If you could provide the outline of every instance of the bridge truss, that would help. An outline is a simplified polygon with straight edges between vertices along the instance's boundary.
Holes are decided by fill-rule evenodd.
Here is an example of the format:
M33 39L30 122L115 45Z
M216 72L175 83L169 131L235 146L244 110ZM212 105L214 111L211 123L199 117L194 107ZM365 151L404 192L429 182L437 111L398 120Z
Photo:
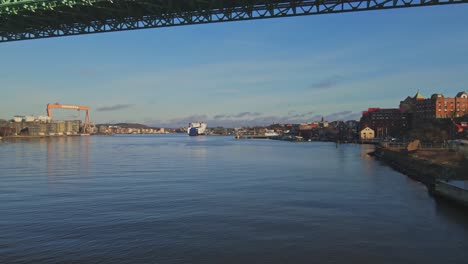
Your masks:
M360 11L425 6L468 3L468 0L303 0L292 0L288 1L276 0L0 0L0 42L4 42L33 39L107 32L198 24L258 19Z

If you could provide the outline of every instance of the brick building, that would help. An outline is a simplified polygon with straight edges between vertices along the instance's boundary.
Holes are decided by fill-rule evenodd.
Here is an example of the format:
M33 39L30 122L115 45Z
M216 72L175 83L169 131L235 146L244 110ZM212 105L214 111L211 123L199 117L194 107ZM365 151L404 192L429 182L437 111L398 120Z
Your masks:
M375 137L379 138L390 137L398 137L402 135L408 131L411 127L411 114L401 109L390 108L390 109L373 108L369 108L368 110L363 112L360 122L361 129L368 127L375 131Z
M419 92L413 97L408 97L403 101L400 102L400 108L412 113L415 121L424 121L437 119L462 117L468 114L468 94L465 92L460 92L454 97L446 97L442 94L434 94L429 98L424 98Z

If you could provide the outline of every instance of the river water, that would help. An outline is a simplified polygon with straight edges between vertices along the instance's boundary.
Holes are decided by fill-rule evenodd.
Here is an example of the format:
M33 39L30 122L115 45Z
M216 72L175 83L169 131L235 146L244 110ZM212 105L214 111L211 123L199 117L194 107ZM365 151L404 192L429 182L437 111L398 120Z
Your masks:
M190 137L183 135L158 136L117 136L69 137L0 143L0 263L393 263L468 263L468 216L464 209L430 197L425 187L368 156L373 147L349 144L336 147L333 143L298 143L262 140L236 140L230 137Z

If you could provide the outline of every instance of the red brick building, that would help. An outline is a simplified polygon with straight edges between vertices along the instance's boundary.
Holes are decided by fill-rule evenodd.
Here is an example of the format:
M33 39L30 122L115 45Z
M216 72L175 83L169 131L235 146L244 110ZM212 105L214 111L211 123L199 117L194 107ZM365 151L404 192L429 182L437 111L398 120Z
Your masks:
M445 118L455 118L464 116L468 114L468 94L465 92L460 92L454 97L445 97L441 94L434 94L429 98L424 98L419 92L413 97L408 97L403 101L400 102L400 108L405 110L413 114L413 118L417 121Z

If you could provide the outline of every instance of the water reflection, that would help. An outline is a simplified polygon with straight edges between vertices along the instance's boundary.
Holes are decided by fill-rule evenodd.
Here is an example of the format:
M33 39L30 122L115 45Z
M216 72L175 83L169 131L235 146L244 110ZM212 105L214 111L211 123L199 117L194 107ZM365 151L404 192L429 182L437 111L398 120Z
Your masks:
M435 211L437 215L443 217L448 220L458 225L468 231L468 212L465 206L458 204L444 198L438 197L434 197L435 201Z
M361 163L365 172L366 172L366 175L371 175L375 174L375 168L376 170L375 163L375 159L368 154L375 150L375 147L372 145L360 145L360 151Z
M88 135L84 137L55 137L44 139L47 146L47 174L51 177L58 177L78 174L82 176L89 176L90 150L91 139Z
M368 154L376 149L375 148L373 145L372 145L360 145L360 154L361 158L368 160L373 160L373 158Z
M208 144L207 146L208 141L206 136L197 136L195 137L190 137L188 138L188 142L186 143L188 154L189 152L190 157L198 159L204 160L207 158L208 150L207 152Z

